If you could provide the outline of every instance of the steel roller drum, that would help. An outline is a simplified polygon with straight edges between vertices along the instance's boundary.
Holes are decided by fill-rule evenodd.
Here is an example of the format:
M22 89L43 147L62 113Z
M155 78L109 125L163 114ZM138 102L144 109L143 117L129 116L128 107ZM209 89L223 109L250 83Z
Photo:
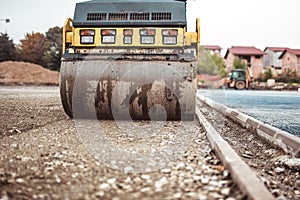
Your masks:
M60 89L62 104L67 115L73 118L89 118L123 120L193 120L195 112L196 85L195 68L196 62L160 61L107 60L91 59L93 58L76 61L62 61L61 68Z

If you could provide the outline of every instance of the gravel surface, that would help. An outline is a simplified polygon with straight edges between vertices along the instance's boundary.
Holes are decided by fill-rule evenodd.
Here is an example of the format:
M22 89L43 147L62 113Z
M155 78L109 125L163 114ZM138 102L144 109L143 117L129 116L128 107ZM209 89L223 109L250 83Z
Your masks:
M0 130L1 132L0 137L3 137L5 135L9 135L22 132L44 126L50 123L61 120L66 119L65 115L62 111L58 89L57 87L38 87L39 89L34 88L36 87L5 87L1 86L0 89L0 106L1 111Z
M229 173L215 156L210 147L203 130L197 122L189 122L188 127L179 122L166 122L158 131L147 137L138 133L144 125L146 128L149 122L135 122L133 127L111 121L102 121L98 122L104 131L104 135L111 144L130 152L136 151L140 153L151 152L172 143L178 134L196 132L184 150L183 155L178 157L167 165L147 172L147 165L144 171L130 171L129 166L114 169L103 159L96 159L89 145L93 142L89 134L93 131L85 127L92 127L96 122L84 121L84 129L80 129L83 121L75 121L67 118L62 109L57 87L44 88L40 87L36 88L30 87L22 88L0 87L1 110L0 123L0 199L95 199L225 199L231 200L238 199L246 199L232 180ZM126 133L119 128L126 127ZM97 141L96 134L94 140Z
M249 130L236 125L233 121L227 118L222 114L203 103L199 102L198 107L208 120L222 136L243 159L260 178L265 184L272 194L280 199L292 199L290 200L300 199L300 171L299 167L294 167L286 165L284 161L287 160L291 160L290 156L285 154L282 150L275 147L262 139L256 134Z

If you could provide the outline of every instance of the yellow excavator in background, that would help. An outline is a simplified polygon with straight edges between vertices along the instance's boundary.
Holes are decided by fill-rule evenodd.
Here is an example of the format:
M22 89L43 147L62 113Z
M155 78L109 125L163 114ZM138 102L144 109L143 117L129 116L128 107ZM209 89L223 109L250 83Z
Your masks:
M240 90L245 89L249 89L250 85L250 84L253 80L253 75L251 69L248 67L245 68L247 69L235 69L230 72L229 75L226 80L226 84L227 88L234 88Z

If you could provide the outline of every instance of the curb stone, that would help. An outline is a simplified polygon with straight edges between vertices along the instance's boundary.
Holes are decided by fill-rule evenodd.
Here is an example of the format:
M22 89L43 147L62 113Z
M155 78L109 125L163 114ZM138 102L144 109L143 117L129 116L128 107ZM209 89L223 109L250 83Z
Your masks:
M200 109L196 109L196 114L201 124L206 131L207 137L213 149L222 162L229 170L234 180L239 186L242 191L251 199L256 200L270 200L275 199L269 191L250 168L238 155L232 148L220 135L205 118L199 110Z
M244 127L249 128L255 131L258 135L284 150L287 153L292 155L292 157L300 158L300 138L291 134L287 132L270 125L256 119L241 112L214 101L201 95L197 95L197 98L211 107L224 114L228 117L234 121L239 123Z

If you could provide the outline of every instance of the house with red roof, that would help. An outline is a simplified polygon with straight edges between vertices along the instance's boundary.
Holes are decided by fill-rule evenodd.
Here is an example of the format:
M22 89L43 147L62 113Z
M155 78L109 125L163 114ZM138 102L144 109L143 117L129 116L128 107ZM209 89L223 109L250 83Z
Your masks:
M282 73L286 74L287 73L290 71L291 72L295 72L296 74L296 75L300 76L300 49L286 49L278 58L282 60Z
M221 57L221 52L222 48L220 46L214 45L202 45L203 48L208 52L209 52L210 55L212 55L216 54Z
M284 51L290 48L284 47L266 47L264 50L265 54L266 53L263 57L263 60L264 68L272 68L276 73L277 74L281 74L282 72L282 60L280 59L279 58Z
M232 47L228 49L224 57L227 69L227 71L230 71L234 69L234 68L233 64L235 59L238 58L245 62L252 72L254 78L258 78L263 71L263 57L266 53L257 48L253 47L245 46L232 46Z

